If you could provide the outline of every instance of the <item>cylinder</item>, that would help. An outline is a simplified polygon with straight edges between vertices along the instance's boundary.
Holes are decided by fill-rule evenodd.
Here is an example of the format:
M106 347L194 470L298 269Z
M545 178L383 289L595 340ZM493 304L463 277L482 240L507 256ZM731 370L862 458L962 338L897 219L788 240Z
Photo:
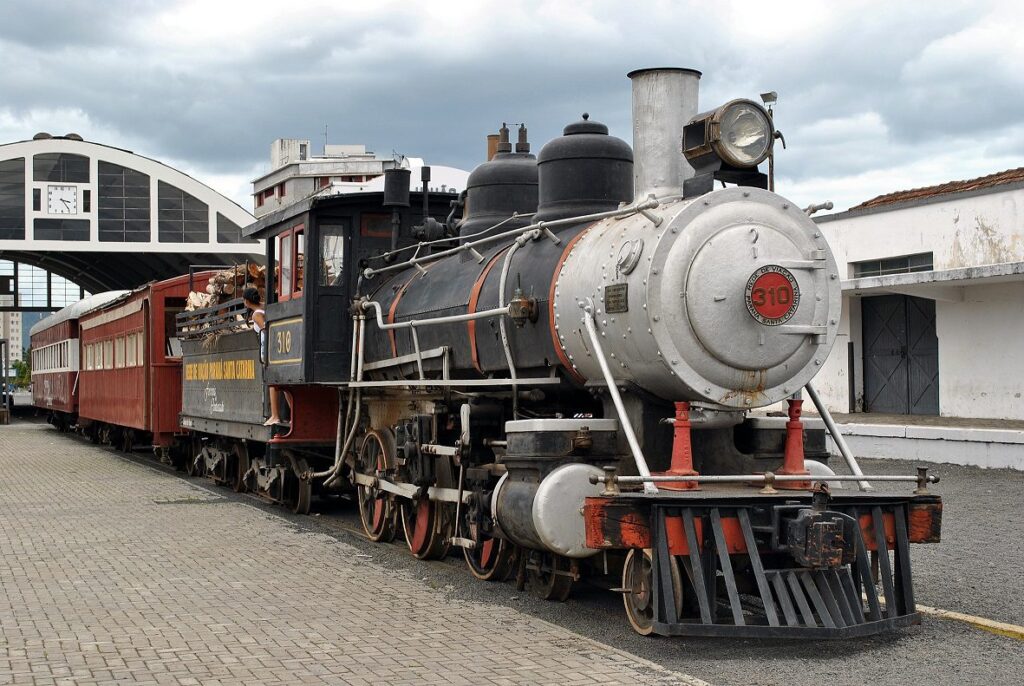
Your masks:
M695 173L682 154L682 131L685 124L698 113L698 94L701 72L683 68L653 68L632 71L628 75L632 82L632 102L635 200L641 200L652 194L658 197L682 194L683 182Z

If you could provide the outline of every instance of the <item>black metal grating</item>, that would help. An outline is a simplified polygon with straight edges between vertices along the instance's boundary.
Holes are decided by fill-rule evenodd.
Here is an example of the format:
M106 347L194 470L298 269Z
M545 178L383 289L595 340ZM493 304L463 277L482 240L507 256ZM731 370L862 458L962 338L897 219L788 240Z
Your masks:
M665 635L708 635L762 637L804 636L833 639L868 634L919 622L913 596L906 514L904 505L873 506L861 512L855 507L843 512L857 520L862 513L870 516L873 542L879 552L870 556L864 538L857 535L855 562L840 567L819 569L797 567L767 568L761 555L748 507L704 508L653 505L651 518L653 589L655 596L655 632ZM733 566L742 560L742 555L730 555L726 547L726 536L722 523L723 515L737 517L746 544L748 561L756 584L756 596L743 596L739 589ZM669 553L665 517L681 517L689 553L678 558L683 571L684 616L677 615L670 565L675 563ZM884 528L884 513L893 514L895 545L890 558ZM873 568L877 570L881 596L874 580Z

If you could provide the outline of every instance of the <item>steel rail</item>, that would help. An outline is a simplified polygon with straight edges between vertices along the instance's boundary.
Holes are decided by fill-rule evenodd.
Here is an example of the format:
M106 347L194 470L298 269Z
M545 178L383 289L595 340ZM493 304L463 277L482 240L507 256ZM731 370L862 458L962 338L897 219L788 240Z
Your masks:
M393 330L451 323L456 323L498 316L510 314L510 306L501 307L492 309L458 315L450 315L423 319L389 323L383 321L382 307L378 301L364 301L361 306L364 311L375 310L376 322L380 330Z
M307 475L306 479L321 478L326 477L323 487L330 486L339 476L344 457L349 450L359 427L362 405L360 388L350 389L348 406L346 412L347 435L343 446L339 450L340 432L336 439L336 451L334 464L328 469L318 472L312 472ZM357 355L353 355L353 360L350 366L350 374L356 382L361 380L363 371L363 358L365 327L365 316L361 314L356 318L356 326L353 335ZM340 425L341 408L339 408L339 429ZM350 412L354 414L350 421Z

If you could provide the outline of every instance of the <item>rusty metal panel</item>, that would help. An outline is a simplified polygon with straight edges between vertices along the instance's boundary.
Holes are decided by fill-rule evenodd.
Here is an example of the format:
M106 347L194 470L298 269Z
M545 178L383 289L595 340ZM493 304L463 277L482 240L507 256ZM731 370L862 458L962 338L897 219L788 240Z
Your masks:
M910 503L908 520L909 538L910 543L939 543L941 538L942 512L943 508L942 501L931 503Z
M61 412L74 413L77 409L77 396L75 385L78 372L55 372L53 373L34 374L32 378L32 403L36 408Z
M584 513L587 546L596 549L631 548L650 548L651 536L647 510L645 506L613 500L603 497L590 497L585 500Z

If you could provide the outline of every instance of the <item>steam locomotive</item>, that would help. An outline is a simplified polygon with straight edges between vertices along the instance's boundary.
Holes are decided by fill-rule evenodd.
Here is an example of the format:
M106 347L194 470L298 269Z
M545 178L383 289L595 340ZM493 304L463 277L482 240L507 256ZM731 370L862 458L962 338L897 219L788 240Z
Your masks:
M927 489L932 476L863 476L838 433L832 434L855 474L839 477L829 468L825 429L803 427L802 388L831 423L810 384L836 338L841 302L838 267L823 236L804 211L773 192L759 167L773 154L774 122L763 106L743 98L698 114L699 72L683 68L633 71L633 149L585 114L533 156L524 126L514 146L504 124L493 156L474 170L459 197L430 192L427 169L416 192L408 169L388 170L382 192L311 196L258 220L245 234L267 241L266 343L245 325L242 300L177 315L168 363L181 364L180 411L172 440L153 441L162 457L240 489L252 490L306 513L315 497L349 494L372 541L403 539L414 557L435 560L460 548L472 575L484 580L510 579L544 599L565 600L579 579L606 580L623 598L628 621L640 634L836 638L872 634L917 622L908 544L939 542L942 500ZM268 386L285 395L291 418L279 427L263 427ZM111 318L125 295L79 316ZM788 417L750 416L750 410L784 403ZM914 484L913 493L875 491L884 480ZM77 421L95 434L112 426L85 416Z

